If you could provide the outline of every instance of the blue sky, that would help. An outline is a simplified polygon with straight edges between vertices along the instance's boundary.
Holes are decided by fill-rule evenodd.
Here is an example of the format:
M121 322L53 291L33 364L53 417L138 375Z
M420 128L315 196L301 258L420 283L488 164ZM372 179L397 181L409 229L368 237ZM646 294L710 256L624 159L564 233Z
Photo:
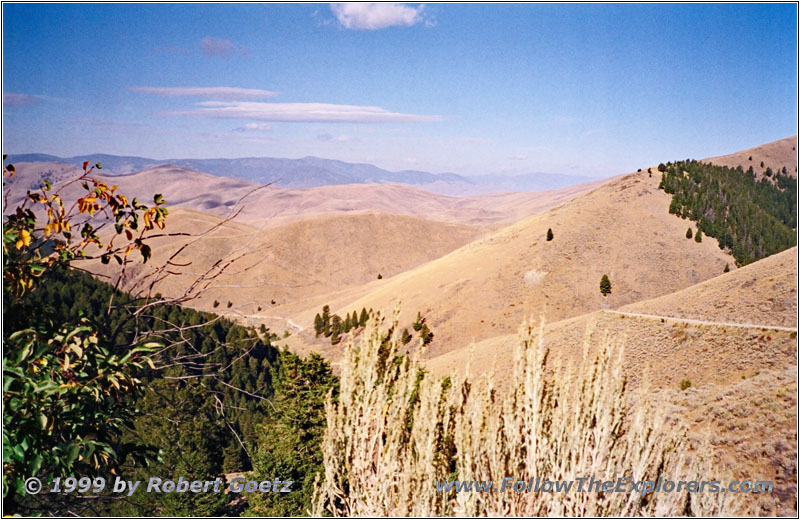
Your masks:
M392 170L411 169L468 174L548 172L595 176L618 174L661 161L725 154L797 133L797 16L795 4L255 4L4 4L3 9L3 153L43 152L61 156L94 153L147 156L159 159L259 156L282 157L314 156L374 164Z

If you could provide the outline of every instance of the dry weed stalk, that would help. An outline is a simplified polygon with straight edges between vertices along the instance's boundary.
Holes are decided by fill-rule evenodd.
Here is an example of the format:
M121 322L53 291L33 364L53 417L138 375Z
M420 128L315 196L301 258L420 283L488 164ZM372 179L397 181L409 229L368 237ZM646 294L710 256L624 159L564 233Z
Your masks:
M471 383L469 376L439 380L424 374L417 355L399 355L396 316L392 327L382 331L383 318L375 317L359 342L346 345L337 403L329 398L326 407L328 423L322 446L326 474L318 481L312 513L318 517L328 512L338 516L612 516L718 514L721 503L697 500L686 493L652 493L642 497L637 493L536 492L526 493L436 492L435 481L460 479L501 483L506 476L519 480L540 477L553 481L589 477L611 481L623 476L636 480L688 479L691 471L683 454L686 450L685 431L679 424L667 424L662 408L643 399L632 403L622 372L622 347L607 337L601 352L591 353L586 341L582 363L577 367L548 361L548 351L543 342L543 326L522 325L516 352L512 386L506 390L494 388L495 374Z

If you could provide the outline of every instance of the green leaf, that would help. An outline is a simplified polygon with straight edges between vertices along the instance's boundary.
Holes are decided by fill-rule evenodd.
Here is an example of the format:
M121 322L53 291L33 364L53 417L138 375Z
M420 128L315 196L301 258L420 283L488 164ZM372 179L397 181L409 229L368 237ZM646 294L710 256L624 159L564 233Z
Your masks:
M24 462L25 458L25 453L21 446L19 445L15 445L12 450L12 454L11 454L13 458L21 462Z
M66 459L68 464L72 463L78 456L79 454L79 448L78 446L73 444L69 448L67 452Z
M30 471L32 475L34 475L38 472L41 467L43 460L43 458L41 454L37 454L32 461L30 465Z

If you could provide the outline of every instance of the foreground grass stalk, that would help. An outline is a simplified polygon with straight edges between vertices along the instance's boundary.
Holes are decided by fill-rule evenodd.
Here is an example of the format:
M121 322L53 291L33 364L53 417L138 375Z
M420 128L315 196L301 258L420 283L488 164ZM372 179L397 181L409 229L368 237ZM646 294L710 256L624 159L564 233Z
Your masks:
M322 446L326 474L318 481L312 514L330 513L339 516L610 516L718 514L720 506L716 501L694 500L685 493L651 493L643 497L636 493L523 493L437 492L434 483L438 480L504 481L505 476L520 480L541 477L553 481L589 477L611 481L623 476L636 480L696 478L684 454L687 448L685 429L674 421L667 423L663 407L633 395L646 396L647 392L628 392L622 370L623 348L607 336L600 351L591 351L586 341L582 362L574 364L551 360L543 338L543 326L523 325L520 330L511 387L496 388L494 374L473 381L469 374L438 380L424 373L417 355L400 354L395 314L393 326L384 330L380 316L373 319L359 342L345 346L339 399L326 404L328 423Z

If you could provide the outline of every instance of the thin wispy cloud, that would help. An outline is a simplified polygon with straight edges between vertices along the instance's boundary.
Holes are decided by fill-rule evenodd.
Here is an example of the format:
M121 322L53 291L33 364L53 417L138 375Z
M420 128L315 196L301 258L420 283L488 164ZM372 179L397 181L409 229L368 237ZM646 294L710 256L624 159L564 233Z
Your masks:
M357 142L359 139L344 135L339 135L335 136L328 133L325 133L317 135L317 140L324 142L340 143Z
M186 110L170 111L166 115L237 119L279 122L363 123L395 123L428 122L441 120L441 116L395 113L379 107L330 104L320 103L282 103L203 101L197 104L198 108Z
M270 124L264 123L248 123L243 126L233 130L240 132L259 132L270 131L272 128Z
M425 21L427 25L433 25L433 20L425 16L424 5L414 6L396 3L337 3L331 5L331 10L341 26L347 29L376 30L396 26L412 26Z
M144 86L136 86L127 89L131 91L166 97L203 97L224 100L247 100L268 98L276 96L277 92L267 90L232 87L166 87Z
M3 91L2 98L3 106L11 107L20 106L29 106L39 104L40 100L38 96L20 93L8 92Z
M201 40L199 46L203 54L223 58L228 58L234 55L240 55L244 56L248 54L248 48L245 46L238 45L226 39L220 39L208 36Z

